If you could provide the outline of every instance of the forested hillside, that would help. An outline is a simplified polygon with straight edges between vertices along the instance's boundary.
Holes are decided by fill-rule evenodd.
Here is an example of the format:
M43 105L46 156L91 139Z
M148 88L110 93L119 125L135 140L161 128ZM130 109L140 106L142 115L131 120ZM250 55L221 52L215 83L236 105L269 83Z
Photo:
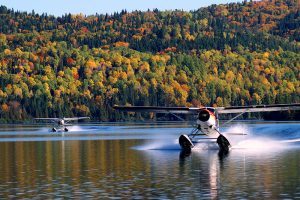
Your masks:
M55 17L51 15L21 12L1 6L0 11L0 118L3 122L30 119L34 117L89 116L96 120L112 121L130 117L128 114L115 112L111 107L115 104L177 106L198 106L202 105L215 106L285 103L300 102L300 4L295 0L282 1L273 0L269 1L234 3L223 5L214 5L189 12L179 11L162 11L156 10L144 12L137 11L131 12L124 11L110 15L98 15L88 16L67 14L61 17ZM153 114L146 114L137 118L153 118Z

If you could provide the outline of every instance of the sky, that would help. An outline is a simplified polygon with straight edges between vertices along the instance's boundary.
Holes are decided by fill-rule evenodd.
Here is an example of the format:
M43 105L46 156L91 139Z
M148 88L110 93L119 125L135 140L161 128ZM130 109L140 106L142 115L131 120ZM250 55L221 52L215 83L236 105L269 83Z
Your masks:
M242 2L242 0L1 0L0 5L3 5L9 8L13 8L14 10L31 12L33 10L37 13L41 14L46 13L49 15L61 16L67 13L76 14L82 13L86 15L101 14L111 14L115 12L119 12L123 9L126 9L128 11L138 10L145 11L148 9L152 10L157 7L160 10L169 10L180 9L188 11L192 10L196 10L199 8L208 6L214 4L224 4L234 2Z

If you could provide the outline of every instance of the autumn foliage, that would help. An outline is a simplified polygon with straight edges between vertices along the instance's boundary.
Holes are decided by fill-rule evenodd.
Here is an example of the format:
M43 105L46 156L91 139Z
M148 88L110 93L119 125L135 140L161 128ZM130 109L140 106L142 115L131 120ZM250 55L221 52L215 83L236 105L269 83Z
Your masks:
M133 114L117 113L111 107L116 104L135 105L185 106L199 106L203 105L220 106L300 102L300 15L296 0L282 1L255 1L212 6L189 12L179 11L160 11L156 10L144 12L136 11L130 13L124 11L110 15L101 15L87 16L70 14L58 17L45 14L25 13L8 9L4 6L0 6L0 119L4 121L29 119L33 117L81 116L86 115L98 120L117 120L130 118ZM155 119L154 114L142 114L137 117Z

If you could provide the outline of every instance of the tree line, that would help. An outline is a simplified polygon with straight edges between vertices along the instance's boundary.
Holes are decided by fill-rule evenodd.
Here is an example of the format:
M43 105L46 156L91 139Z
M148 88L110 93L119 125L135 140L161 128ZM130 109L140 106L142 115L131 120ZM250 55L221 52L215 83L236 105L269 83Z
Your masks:
M285 103L300 102L300 54L299 35L300 19L297 1L290 1L269 1L234 3L222 5L215 5L188 12L178 10L172 11L161 11L157 10L142 12L138 11L130 12L124 11L110 15L95 15L89 16L68 14L61 17L55 17L50 15L22 12L0 6L0 118L3 122L8 121L28 120L34 117L89 116L96 120L109 121L132 118L132 113L120 113L112 110L114 104L137 105L182 106L218 106ZM156 115L145 113L133 117L139 119L155 119ZM288 117L298 118L298 114L289 114Z

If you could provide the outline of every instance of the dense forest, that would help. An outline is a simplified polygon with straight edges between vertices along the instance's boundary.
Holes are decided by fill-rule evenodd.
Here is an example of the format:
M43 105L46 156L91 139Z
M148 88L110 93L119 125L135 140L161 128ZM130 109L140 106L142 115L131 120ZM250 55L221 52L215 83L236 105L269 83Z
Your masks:
M37 117L90 116L95 120L110 121L133 118L133 114L120 113L112 110L114 104L124 105L195 106L219 106L285 103L300 103L300 3L296 0L264 0L211 6L188 12L179 10L169 11L149 10L145 12L138 11L130 12L124 11L110 15L97 14L90 16L68 14L58 17L46 14L40 14L15 11L4 6L0 6L0 122L27 120ZM134 115L134 119L153 119L157 117L151 113ZM292 118L300 116L288 115Z

